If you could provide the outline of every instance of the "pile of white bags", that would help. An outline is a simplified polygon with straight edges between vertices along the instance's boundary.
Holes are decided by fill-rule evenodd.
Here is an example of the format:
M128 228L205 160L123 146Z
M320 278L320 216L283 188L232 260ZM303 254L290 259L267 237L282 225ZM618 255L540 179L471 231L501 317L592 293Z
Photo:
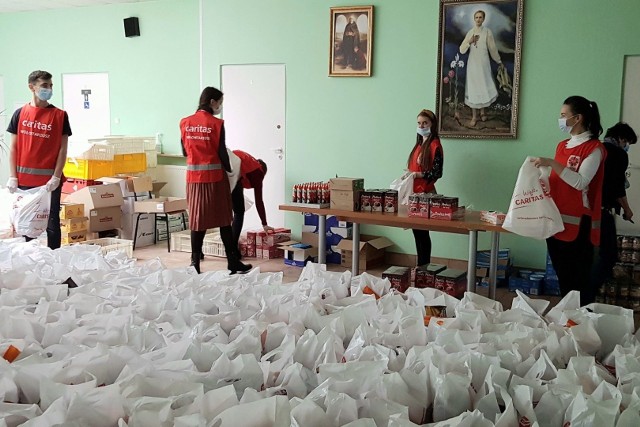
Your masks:
M260 273L257 269L246 275L228 276L227 271L198 274L191 268L166 270L157 259L140 265L118 253L103 257L97 248L81 245L51 251L34 243L0 243L0 357L12 345L22 353L11 363L0 358L0 420L0 425L50 426L54 425L113 426L386 426L399 427L419 425L442 426L636 426L640 425L640 344L630 311L602 304L579 308L577 294L571 294L544 316L548 303L518 294L511 309L504 311L500 304L470 292L460 301L433 289L411 289L404 295L391 291L388 282L365 273L352 279L350 273L326 272L321 265L309 264L295 283L282 285L282 273ZM427 307L445 308L448 317L425 317Z

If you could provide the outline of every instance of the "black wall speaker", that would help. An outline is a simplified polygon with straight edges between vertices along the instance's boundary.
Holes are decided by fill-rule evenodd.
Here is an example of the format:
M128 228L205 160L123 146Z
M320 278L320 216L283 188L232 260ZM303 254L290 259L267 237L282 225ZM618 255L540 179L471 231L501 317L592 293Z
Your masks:
M127 37L133 37L140 36L139 21L137 17L131 17L123 19L124 23L125 35Z

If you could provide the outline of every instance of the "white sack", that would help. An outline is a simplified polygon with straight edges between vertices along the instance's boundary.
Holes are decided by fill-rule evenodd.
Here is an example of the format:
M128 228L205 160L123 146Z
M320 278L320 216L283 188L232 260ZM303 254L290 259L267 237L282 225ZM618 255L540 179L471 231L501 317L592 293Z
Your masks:
M49 218L50 204L51 194L43 186L27 190L15 190L17 195L13 204L12 221L17 236L25 236L33 238L37 238L46 230Z
M536 168L531 157L527 157L520 169L508 211L502 228L517 234L543 240L565 229L559 211L549 192L548 168Z

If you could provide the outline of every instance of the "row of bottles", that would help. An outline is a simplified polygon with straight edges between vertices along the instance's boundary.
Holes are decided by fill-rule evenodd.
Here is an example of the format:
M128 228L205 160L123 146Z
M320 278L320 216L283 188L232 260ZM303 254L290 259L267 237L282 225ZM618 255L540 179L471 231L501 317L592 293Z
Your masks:
M308 183L295 184L292 189L292 202L295 203L320 204L327 204L330 200L329 182L310 182Z

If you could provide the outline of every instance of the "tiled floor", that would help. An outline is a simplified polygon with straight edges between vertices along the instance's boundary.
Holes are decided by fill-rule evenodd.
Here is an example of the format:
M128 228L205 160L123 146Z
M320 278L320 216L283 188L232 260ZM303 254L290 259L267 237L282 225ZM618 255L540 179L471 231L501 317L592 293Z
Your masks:
M152 259L158 257L166 267L171 268L186 266L190 264L190 253L172 251L168 253L166 242L160 242L154 246L150 246L142 248L137 248L134 252L134 257L141 261ZM301 268L284 265L282 259L269 260L268 259L243 259L243 262L252 264L255 267L260 267L261 272L283 272L283 282L287 283L296 281L301 273ZM220 258L207 255L201 263L201 272L221 270L226 269L226 258ZM505 309L510 308L515 293L510 292L505 288L498 288L496 291L496 299L501 302ZM379 276L389 266L382 266L369 271L368 273ZM328 270L341 272L346 270L346 268L333 264L328 264ZM547 296L536 297L543 298L551 302L550 306L555 305L560 299L560 297ZM478 288L477 293L488 297L488 288Z

